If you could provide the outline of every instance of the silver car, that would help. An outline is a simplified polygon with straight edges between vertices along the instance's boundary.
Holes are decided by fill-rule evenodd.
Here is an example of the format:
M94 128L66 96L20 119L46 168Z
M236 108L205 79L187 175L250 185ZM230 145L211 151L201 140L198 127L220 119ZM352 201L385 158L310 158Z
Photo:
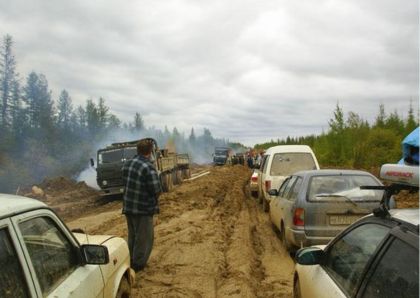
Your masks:
M272 197L270 204L270 218L272 222L280 231L283 243L287 250L291 251L298 247L322 244L326 244L341 231L361 217L371 213L379 204L383 195L383 190L361 190L359 186L368 185L382 185L380 181L368 172L349 170L312 170L299 172L287 178L278 190L270 190L269 193Z

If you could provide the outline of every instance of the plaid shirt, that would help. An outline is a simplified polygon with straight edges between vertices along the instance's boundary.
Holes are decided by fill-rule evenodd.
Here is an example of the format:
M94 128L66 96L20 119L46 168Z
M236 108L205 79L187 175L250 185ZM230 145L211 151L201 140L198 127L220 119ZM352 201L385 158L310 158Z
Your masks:
M132 159L125 162L122 169L122 175L125 188L123 199L123 214L148 215L159 213L158 198L162 190L159 176L154 166L150 161L150 160L140 155L137 155Z

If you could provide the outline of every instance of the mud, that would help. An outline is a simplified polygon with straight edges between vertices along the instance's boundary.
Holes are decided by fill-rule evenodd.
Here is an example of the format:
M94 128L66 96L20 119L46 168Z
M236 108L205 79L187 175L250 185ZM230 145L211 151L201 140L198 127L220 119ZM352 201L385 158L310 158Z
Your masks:
M134 297L289 297L292 293L292 278L294 265L292 260L281 244L269 221L267 214L262 212L255 200L250 197L247 185L251 172L243 166L207 168L211 174L177 185L172 192L163 194L160 198L161 213L156 218L154 247L146 269L137 275L133 291ZM68 222L69 228L81 228L90 234L112 234L126 238L127 232L125 219L121 212L121 202L117 201L96 207L98 211Z
M145 269L137 275L133 291L134 297L291 297L294 263L283 247L269 220L267 213L262 212L261 207L249 194L249 182L251 171L243 166L238 165L224 167L196 166L193 170L193 176L210 170L209 174L176 186L170 193L163 194L160 198L161 213L155 217L155 239L153 251ZM115 198L101 198L98 191L89 188L86 184L60 177L53 179L48 179L38 186L34 194L30 187L28 196L36 197L49 205L63 218L70 228L80 228L89 234L111 234L127 239L127 231L125 218L121 213L122 202ZM400 193L396 199L398 208L411 207L418 207L418 193L414 194Z

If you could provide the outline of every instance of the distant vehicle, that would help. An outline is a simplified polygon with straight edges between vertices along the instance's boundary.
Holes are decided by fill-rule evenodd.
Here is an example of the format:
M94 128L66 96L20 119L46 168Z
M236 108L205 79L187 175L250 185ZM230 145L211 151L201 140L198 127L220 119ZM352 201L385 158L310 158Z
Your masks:
M270 220L279 229L284 246L287 250L292 251L296 248L327 243L340 232L358 219L370 213L378 207L383 195L383 190L361 190L360 186L367 185L382 186L381 182L371 174L363 171L345 170L310 170L296 173L285 180L279 190L272 189L268 192L272 197L270 204Z
M251 194L253 197L257 197L258 195L258 178L259 172L256 170L254 170L251 176L250 181L250 190Z
M294 297L419 297L419 209L399 209L389 210L391 196L401 190L418 191L418 184L419 170L418 166L390 165L383 165L381 172L381 178L389 181L394 184L387 186L360 187L364 189L383 189L385 192L379 208L375 209L372 215L363 218L353 224L339 234L326 246L307 247L299 250L296 254L296 265L294 277Z
M269 208L270 198L268 191L271 189L278 189L284 180L289 176L298 171L319 169L318 161L310 147L305 145L282 145L268 148L262 159L258 182L258 196L263 206L263 210L267 212Z
M232 149L228 147L215 147L215 151L213 155L213 163L216 165L220 165L231 164L232 162L232 158L233 152L232 154Z
M97 151L97 184L102 190L104 195L122 194L124 190L121 169L125 161L132 159L137 153L136 146L139 140L127 142L115 143ZM188 154L177 154L164 149L159 149L155 140L151 138L148 138L154 145L151 158L161 178L162 186L164 191L170 191L173 187L173 185L181 183L183 179L190 178L191 174L190 169L190 160ZM94 166L94 162L91 158L91 165Z
M134 271L130 269L130 257L127 244L124 239L113 236L90 236L80 233L72 233L54 212L44 204L36 200L14 195L0 194L0 262L1 266L0 277L0 297L93 297L130 297L131 289L135 276Z

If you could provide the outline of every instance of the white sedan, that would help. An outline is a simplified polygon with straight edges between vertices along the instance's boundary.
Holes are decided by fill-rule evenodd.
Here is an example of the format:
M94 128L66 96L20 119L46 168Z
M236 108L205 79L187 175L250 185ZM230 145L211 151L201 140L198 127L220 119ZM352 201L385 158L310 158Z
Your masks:
M130 268L130 259L127 244L124 239L112 236L90 236L80 233L72 233L53 211L44 204L36 200L14 195L0 194L0 263L2 267L0 273L0 297L131 297L131 286L134 280L134 273Z

